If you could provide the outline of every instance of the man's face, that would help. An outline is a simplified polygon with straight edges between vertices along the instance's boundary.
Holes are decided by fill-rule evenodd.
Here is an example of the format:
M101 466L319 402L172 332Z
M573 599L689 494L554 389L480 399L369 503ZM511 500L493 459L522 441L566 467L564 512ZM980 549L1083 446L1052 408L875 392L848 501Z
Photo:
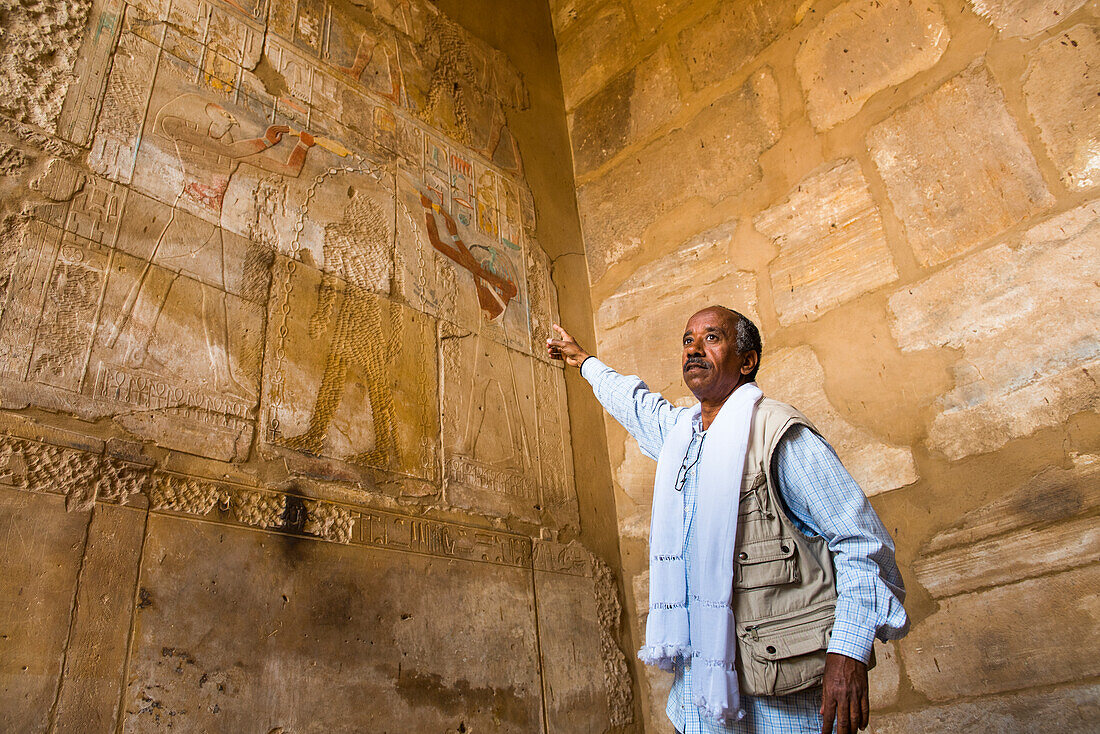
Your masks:
M693 315L689 320L683 338L682 367L685 384L701 402L716 402L724 400L739 384L746 381L759 359L755 350L742 355L737 351L736 338L737 317L725 309L707 308Z

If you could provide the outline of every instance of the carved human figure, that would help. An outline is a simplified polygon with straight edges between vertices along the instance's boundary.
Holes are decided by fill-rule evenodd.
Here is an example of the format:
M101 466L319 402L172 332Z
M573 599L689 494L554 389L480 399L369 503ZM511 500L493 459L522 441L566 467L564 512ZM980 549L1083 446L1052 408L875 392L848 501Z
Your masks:
M392 52L382 40L373 36L368 32L363 32L360 37L355 59L350 66L337 66L340 70L358 81L374 58L376 52L380 52L386 67L390 85L388 89L384 88L384 81L381 88L367 81L367 85L382 96L396 104L400 104L402 81L401 69L397 60L396 53Z
M351 458L352 462L384 467L397 459L396 419L393 396L387 372L387 351L395 348L399 336L396 323L389 323L390 338L386 339L383 329L384 300L370 294L389 278L389 266L384 256L389 230L386 217L377 203L355 191L344 210L342 219L325 227L323 250L324 263L318 303L309 323L310 338L319 339L330 327L332 334L324 372L306 432L283 441L288 447L314 454L322 452L328 429L340 404L346 385L348 370L357 366L366 378L374 428L375 447Z
M221 225L223 199L232 177L242 162L282 176L298 176L314 140L308 132L298 132L296 144L286 157L277 157L266 151L279 144L290 128L283 125L270 125L262 137L235 139L234 129L240 126L235 117L219 105L196 94L184 94L167 103L157 113L153 127L154 134L170 142L184 179L168 222L157 239L142 273L130 290L107 346L112 347L129 325L132 335L126 361L134 366L144 366L164 311L191 310L194 306L179 302L183 294L181 276L192 278L200 284L202 324L215 389L245 396L250 392L235 380L228 360L229 330L226 302L227 279L225 246ZM182 200L214 215L215 223L194 217L176 217ZM166 286L157 287L148 275L153 262L174 274Z

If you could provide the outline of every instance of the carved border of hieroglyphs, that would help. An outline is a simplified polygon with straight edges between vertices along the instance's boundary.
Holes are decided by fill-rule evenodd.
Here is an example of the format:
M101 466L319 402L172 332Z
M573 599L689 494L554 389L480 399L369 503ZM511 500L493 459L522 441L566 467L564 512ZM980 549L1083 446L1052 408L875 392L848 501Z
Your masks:
M617 586L613 572L607 564L593 556L597 613L600 630L601 656L604 662L610 720L613 726L625 726L633 721L633 690L632 679L626 657L616 640L619 630L622 611L618 596Z
M20 490L65 495L67 510L78 511L89 510L96 501L124 503L137 494L147 495L150 511L185 514L223 523L296 534L335 542L532 569L532 540L526 536L366 508L356 508L319 499L307 499L279 491L175 473L89 451L4 434L0 436L0 483Z
M592 554L579 543L575 541L567 544L546 540L539 540L534 543L533 554L533 566L536 571L562 574L585 577L593 577L595 573L594 560Z

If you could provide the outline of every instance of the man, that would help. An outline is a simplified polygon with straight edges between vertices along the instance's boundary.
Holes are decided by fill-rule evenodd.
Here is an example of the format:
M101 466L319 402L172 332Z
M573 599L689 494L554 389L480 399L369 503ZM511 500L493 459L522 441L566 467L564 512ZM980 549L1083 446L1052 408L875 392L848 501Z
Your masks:
M588 354L557 324L557 338L546 341L549 355L581 369L604 408L630 432L646 455L658 460L650 540L650 608L641 659L675 672L666 713L681 734L816 732L848 734L867 726L869 718L868 673L874 638L897 639L908 631L903 585L895 563L893 543L865 496L812 424L793 407L763 397L754 382L762 350L758 328L744 315L715 305L693 314L683 335L682 368L685 383L699 402L691 408L677 408L636 378L621 375Z

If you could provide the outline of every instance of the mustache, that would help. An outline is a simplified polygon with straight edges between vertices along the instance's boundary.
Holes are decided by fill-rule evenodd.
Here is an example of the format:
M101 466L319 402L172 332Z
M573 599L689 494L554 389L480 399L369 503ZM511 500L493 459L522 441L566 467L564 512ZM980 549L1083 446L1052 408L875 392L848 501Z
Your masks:
M710 365L706 361L701 358L697 358L689 357L684 364L683 370L691 366L697 366L701 367L705 369L709 369Z

